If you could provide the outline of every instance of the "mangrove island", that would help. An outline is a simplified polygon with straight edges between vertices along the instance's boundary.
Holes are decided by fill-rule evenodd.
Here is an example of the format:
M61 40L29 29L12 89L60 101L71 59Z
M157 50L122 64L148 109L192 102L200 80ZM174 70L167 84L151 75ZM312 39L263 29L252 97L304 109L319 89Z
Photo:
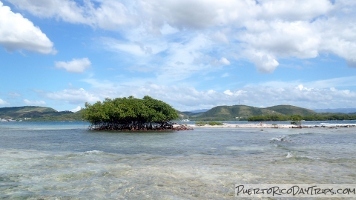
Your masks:
M83 109L83 118L91 123L89 129L94 130L109 130L134 131L157 130L185 130L184 127L175 125L170 121L179 118L178 112L168 104L162 101L152 98L148 96L144 96L143 99L134 98L133 96L128 97L111 99L107 98L102 102L99 101L93 104L85 103L85 109Z

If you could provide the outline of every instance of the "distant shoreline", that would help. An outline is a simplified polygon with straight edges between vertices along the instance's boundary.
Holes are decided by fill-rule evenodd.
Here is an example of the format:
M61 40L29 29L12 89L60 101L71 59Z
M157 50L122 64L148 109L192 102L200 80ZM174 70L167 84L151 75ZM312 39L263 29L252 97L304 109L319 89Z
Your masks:
M255 123L241 124L237 124L223 123L223 125L211 125L205 124L207 125L199 126L190 124L187 126L190 126L194 128L283 128L281 129L290 128L356 128L356 124L326 124L328 123L317 125L301 125L301 126L289 124L279 124L259 123Z

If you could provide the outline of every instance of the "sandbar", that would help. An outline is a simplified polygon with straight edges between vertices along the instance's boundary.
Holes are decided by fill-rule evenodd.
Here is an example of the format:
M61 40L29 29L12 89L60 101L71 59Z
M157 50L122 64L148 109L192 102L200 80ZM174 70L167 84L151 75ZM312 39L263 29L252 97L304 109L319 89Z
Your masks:
M190 124L186 125L189 126L193 128L281 128L283 129L288 128L349 128L356 127L356 124L334 124L324 123L308 125L304 125L298 126L300 125L287 124L257 123L235 124L229 123L228 123L223 123L223 125L211 125L205 124L207 125L199 126L194 124Z

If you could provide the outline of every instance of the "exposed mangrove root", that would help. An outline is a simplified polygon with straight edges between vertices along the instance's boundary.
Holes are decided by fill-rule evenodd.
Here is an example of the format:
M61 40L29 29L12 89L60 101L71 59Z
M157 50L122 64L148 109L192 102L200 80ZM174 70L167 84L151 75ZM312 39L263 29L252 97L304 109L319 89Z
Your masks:
M190 130L194 129L186 125L181 125L169 122L159 123L135 123L133 122L129 124L108 123L93 124L89 126L89 130L102 131L156 131L173 130L177 131L184 130Z

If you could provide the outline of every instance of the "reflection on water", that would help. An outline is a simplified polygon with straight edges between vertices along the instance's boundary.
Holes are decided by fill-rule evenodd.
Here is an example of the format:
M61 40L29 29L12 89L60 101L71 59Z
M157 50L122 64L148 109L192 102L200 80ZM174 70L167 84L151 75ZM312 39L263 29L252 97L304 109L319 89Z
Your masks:
M241 183L259 184L266 183L278 184L287 183L351 184L356 182L356 140L354 128L334 129L266 129L217 129L197 128L193 131L125 133L121 132L92 132L86 130L86 124L50 124L34 123L30 125L0 125L0 158L1 162L0 175L0 198L7 199L40 199L66 198L75 199L231 199L234 194L234 184Z

